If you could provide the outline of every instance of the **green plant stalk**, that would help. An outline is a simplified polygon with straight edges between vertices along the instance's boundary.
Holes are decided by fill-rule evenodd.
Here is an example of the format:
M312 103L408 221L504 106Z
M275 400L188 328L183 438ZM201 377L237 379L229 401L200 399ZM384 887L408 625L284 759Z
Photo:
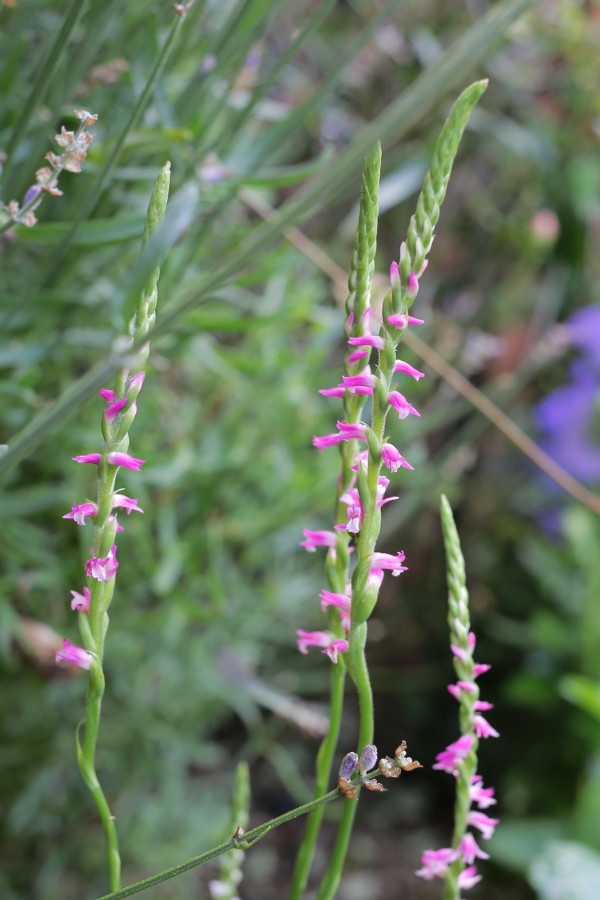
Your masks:
M381 147L378 143L366 159L363 172L358 223L348 281L349 294L346 302L347 326L350 335L360 335L364 333L366 311L370 309L371 289L375 260L378 208L378 191L381 163ZM318 753L316 763L315 796L322 794L327 789L342 722L346 664L340 659L332 668L330 688L330 713L329 726ZM318 807L309 817L305 834L298 853L289 894L290 900L299 900L306 888L324 811ZM345 530L337 533L335 555L328 554L326 567L330 589L335 592L345 593L349 579L349 535ZM335 523L342 522L348 513L340 498L351 485L354 475L352 468L359 447L357 440L340 444L341 471L335 502ZM351 394L347 389L344 394L344 417L347 422L356 423L360 422L364 405L364 396ZM338 637L342 636L338 612L332 608L329 612L329 627ZM344 368L345 374L352 375L361 369L361 362L348 363L348 352Z
M433 239L433 235L460 140L473 107L487 86L487 82L478 82L465 89L456 101L440 134L416 209L410 223L406 244L400 259L400 276L387 293L383 303L384 322L379 333L385 344L378 353L377 382L373 392L371 429L368 435L368 463L366 471L359 465L357 473L357 484L363 511L363 518L356 546L356 565L352 580L352 616L347 665L359 697L359 748L373 742L373 699L365 653L368 620L377 601L378 590L369 583L373 555L381 527L381 514L377 504L377 488L382 464L381 449L384 441L386 421L390 408L388 401L395 372L396 352L404 331L386 323L390 315L405 314L417 294L409 289L409 276L421 271ZM317 900L332 900L338 887L350 839L356 807L350 800L343 814L331 859L317 895Z
M467 640L470 631L469 600L466 584L465 566L458 533L448 499L442 494L440 502L440 509L447 568L448 598L448 622L450 631L451 643L463 649L466 657L465 662L454 655L454 666L458 679L468 680L477 688L472 692L462 692L459 709L461 735L470 734L473 738L473 746L457 772L452 847L456 850L467 830L467 819L471 806L469 791L473 776L477 773L477 753L479 741L472 725L473 707L479 695L473 672L472 652ZM458 884L458 877L464 868L464 861L460 857L450 865L445 876L443 900L460 900L460 888Z
M105 683L103 668L104 645L109 622L108 611L114 591L115 574L104 581L89 577L90 598L88 611L79 613L80 632L86 650L94 656L88 682L84 736L82 744L77 731L76 741L77 757L82 777L96 803L106 836L109 879L111 890L118 890L120 886L120 859L118 839L114 817L98 780L95 763ZM103 417L102 424L105 446L98 469L97 511L95 521L92 556L101 559L108 557L115 541L117 523L111 511L118 468L108 462L108 454L114 451L126 452L129 445L128 431L136 413L135 401L142 385L131 379L128 368L117 376L115 390L116 397L127 397L129 402L121 413L110 423ZM157 266L148 278L135 314L130 324L130 344L137 337L145 337L154 320L157 297L157 286L160 270ZM144 235L144 246L164 216L168 195L170 176L170 162L159 173L150 198ZM137 360L138 366L142 366L148 354L148 343L140 348Z
M183 863L165 870L136 883L98 898L98 900L119 900L157 885L217 858L228 851L241 848L245 849L259 840L275 828L309 812L318 807L323 806L339 798L340 794L337 788L331 791L246 832L241 838L233 838ZM358 789L367 780L380 773L378 769L364 775L353 778L350 783Z

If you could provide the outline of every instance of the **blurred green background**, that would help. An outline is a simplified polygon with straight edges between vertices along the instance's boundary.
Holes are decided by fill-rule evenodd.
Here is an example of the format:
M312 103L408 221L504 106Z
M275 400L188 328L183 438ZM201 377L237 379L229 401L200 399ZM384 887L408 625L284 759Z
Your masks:
M125 884L186 858L223 839L235 761L251 763L253 825L308 799L328 687L328 659L296 653L294 630L323 627L317 594L324 585L323 558L298 549L303 528L329 528L337 466L337 453L312 450L311 436L331 432L339 407L316 392L340 381L343 292L275 224L266 239L258 204L297 209L300 229L334 262L346 270L351 252L363 155L381 131L384 145L378 268L382 281L404 235L437 133L452 100L475 77L491 79L461 146L415 311L427 320L419 335L592 490L600 480L600 433L596 398L600 378L599 263L600 4L547 1L502 30L472 31L505 6L437 0L404 3L237 0L196 2L174 37L174 48L144 94L175 17L170 3L7 1L0 5L0 149L15 144L2 180L3 202L22 197L61 125L72 127L74 106L100 114L83 174L62 176L63 197L45 200L35 229L18 228L0 239L0 440L7 441L106 355L123 326L128 280L137 257L145 208L157 169L170 158L175 220L159 288L159 315L182 309L154 340L130 449L148 461L141 474L120 472L120 484L146 511L126 521L106 656L107 687L98 764L120 828ZM393 477L400 501L385 508L381 550L405 551L410 572L386 583L370 631L369 659L376 695L376 744L387 754L402 740L425 767L381 795L363 797L340 900L440 897L440 886L414 878L423 849L449 842L453 780L430 768L437 752L458 735L456 708L445 687L453 677L447 638L445 576L437 507L442 490L453 504L465 552L479 660L494 664L481 686L502 739L482 745L480 771L497 790L499 826L476 898L589 900L598 896L600 881L600 529L597 514L564 494L443 379L426 366L427 377L410 391L422 419L390 424L390 437L416 468ZM99 448L102 401L91 395L40 440L1 484L1 885L4 900L96 897L106 892L103 836L75 763L74 728L83 715L83 673L58 671L52 660L59 637L78 638L68 590L80 588L90 534L60 517L94 490L94 472L69 458ZM263 840L247 854L242 900L283 897L303 823L299 819ZM208 897L204 868L153 890L150 898ZM339 756L354 748L356 709L350 690ZM332 805L324 830L316 870L324 868L340 807ZM397 98L417 96L409 115ZM408 348L402 357L422 368Z

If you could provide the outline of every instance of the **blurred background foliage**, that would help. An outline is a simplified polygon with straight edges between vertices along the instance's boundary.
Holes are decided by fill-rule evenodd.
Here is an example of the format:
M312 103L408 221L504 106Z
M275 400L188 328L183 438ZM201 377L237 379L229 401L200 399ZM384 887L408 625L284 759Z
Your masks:
M159 313L188 304L156 338L132 438L132 453L148 460L142 474L120 473L120 484L146 511L125 523L106 663L108 681L98 765L119 820L126 883L189 857L224 837L234 765L242 757L251 763L254 824L308 798L327 694L329 662L319 654L304 658L294 648L294 629L322 626L317 595L324 585L322 559L297 548L304 527L330 527L336 455L311 449L312 434L331 432L338 408L316 392L339 381L343 291L301 250L298 234L280 234L240 261L239 252L263 232L258 210L295 201L306 178L323 178L302 215L301 229L343 270L350 259L362 154L376 134L367 130L489 12L485 1L443 2L200 0L178 26L169 3L6 1L0 6L0 147L11 148L2 183L3 202L23 196L61 124L71 128L76 105L100 114L83 174L62 176L63 197L46 199L33 229L18 228L1 239L0 438L7 441L106 354L123 328L125 288L138 255L144 213L154 176L167 157L172 162L174 196L198 198L177 222L160 282ZM457 736L456 708L444 689L451 676L438 498L443 489L453 503L466 557L480 659L494 665L484 688L503 738L482 747L481 772L497 789L501 820L479 897L592 899L600 881L600 526L596 513L567 497L455 390L429 370L413 394L422 419L391 424L391 437L416 468L395 477L401 499L385 509L382 550L404 549L411 571L385 589L372 625L369 656L377 698L377 744L388 753L404 738L426 768L385 795L364 797L340 899L439 896L439 885L422 884L412 875L424 847L448 842L452 781L429 769L436 753ZM459 64L456 90L437 85L410 119L386 125L378 263L382 281L406 229L437 131L452 97L473 77L491 78L461 148L417 305L427 324L418 334L592 490L600 481L598 412L599 260L600 5L546 0L505 30L478 66L468 55ZM98 449L101 403L91 396L41 440L1 485L1 890L5 900L93 897L105 893L103 837L76 767L73 734L83 710L84 677L56 669L52 659L61 635L77 639L68 590L80 588L89 534L60 517L94 490L92 473L69 458ZM244 899L282 897L303 823L297 821L269 836L247 854ZM203 869L151 891L158 898L208 897ZM356 707L349 695L341 755L354 746ZM323 867L338 810L333 808L325 829L317 867ZM335 165L355 149L356 160L336 182ZM168 40L175 42L160 72L153 70ZM585 308L583 330L567 323Z

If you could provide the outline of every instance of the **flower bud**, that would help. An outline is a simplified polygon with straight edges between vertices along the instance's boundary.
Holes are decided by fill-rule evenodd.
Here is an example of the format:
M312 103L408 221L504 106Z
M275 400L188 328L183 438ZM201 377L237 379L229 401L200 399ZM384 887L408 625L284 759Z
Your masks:
M375 766L377 762L377 749L375 745L366 745L362 752L358 764L359 771L362 775L372 770Z
M339 771L339 778L347 780L351 778L355 770L358 763L358 755L354 752L350 752L346 754L341 763Z

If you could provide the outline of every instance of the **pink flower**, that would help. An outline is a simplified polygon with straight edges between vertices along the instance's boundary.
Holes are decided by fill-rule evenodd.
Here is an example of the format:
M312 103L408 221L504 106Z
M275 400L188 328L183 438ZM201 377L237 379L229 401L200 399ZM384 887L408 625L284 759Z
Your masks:
M484 839L489 839L493 836L494 831L500 820L491 818L482 812L472 810L469 814L467 820L468 824L476 828L481 832Z
M116 545L113 544L109 553L105 559L101 559L96 557L92 557L86 561L85 570L86 577L91 577L99 581L104 582L114 577L118 567L118 562L116 556Z
M479 711L486 711L490 710L494 708L494 704L490 703L491 702L481 700L477 700L473 706L474 710Z
M394 367L394 372L409 375L418 381L420 378L425 377L425 374L421 372L409 364L401 360L397 360Z
M387 318L387 322L391 325L400 329L404 329L409 325L417 325L424 324L424 320L403 314L393 314Z
M100 389L98 392L101 398L102 397L106 402L110 403L114 401L115 397L115 392L110 389Z
M393 408L397 411L399 419L404 419L410 414L420 417L420 413L412 406L402 394L396 391L391 391L388 397L388 401Z
M405 560L405 554L400 550L395 556L391 554L376 552L372 554L371 561L371 568L377 570L390 570L393 576L397 576L408 569L400 564Z
M492 727L488 721L482 715L475 715L473 718L473 726L477 735L479 738L498 737L500 736L498 731Z
M84 586L82 594L72 590L70 592L72 596L71 609L80 612L88 612L89 609L91 593L88 587Z
M474 682L467 681L463 680L458 680L457 685L460 689L466 693L473 694L478 693L478 688Z
M472 657L472 653L476 644L476 637L473 631L468 633L467 640L468 649L466 651L465 649L453 644L449 645L454 656L465 663Z
M85 502L87 503L73 505L70 513L63 515L62 518L67 519L73 519L75 523L81 526L85 525L85 516L93 516L97 514L97 504L90 502Z
M106 408L104 414L106 421L110 424L114 421L116 417L127 404L128 401L126 397L109 403Z
M332 388L326 389L319 389L319 393L324 396L330 396L342 398L345 394L345 388L342 386L337 386Z
M461 735L461 738L447 746L447 748L436 756L437 761L433 766L434 769L442 770L452 774L456 772L466 758L472 748L474 742L474 738L471 734Z
M398 468L403 467L410 470L415 470L399 452L395 446L387 442L382 444L381 453L383 463L392 473L396 472Z
M339 421L336 423L339 433L327 435L321 437L317 436L313 437L312 443L319 451L327 447L337 445L342 442L348 440L366 440L367 426L362 423L348 423Z
M326 546L327 547L335 547L336 543L336 536L334 532L323 530L313 531L309 529L303 529L305 540L300 542L299 546L305 547L308 552L315 552L316 547Z
M489 855L478 846L473 835L467 832L463 837L457 848L457 854L461 855L465 861L470 865L474 863L475 858L488 859Z
M450 684L446 686L448 691L459 703L462 695L460 688L455 684Z
M422 855L422 868L416 871L416 875L427 880L432 880L436 877L442 878L446 873L450 864L453 860L455 855L451 848L442 848L438 850L429 849L424 851Z
M63 649L56 652L56 662L64 661L80 667L89 670L93 661L93 657L91 653L70 643L67 639L63 639Z
M484 788L482 783L484 779L479 775L475 775L472 779L471 785L469 789L469 796L472 803L476 803L481 810L497 803L494 797L495 789L492 787L488 788Z
M131 379L129 383L127 388L128 392L135 391L139 392L140 391L145 379L145 372L142 370L134 375Z
M131 498L119 493L113 494L112 509L123 508L128 515L133 511L138 511L143 513L143 509L137 505L137 499Z
M338 653L347 652L349 645L347 640L342 638L343 639L335 639L323 650L321 652L328 656L334 664L337 663Z
M481 876L477 874L476 866L469 866L462 871L458 876L457 883L459 888L466 890L471 888L481 880Z
M369 350L358 350L354 351L347 356L347 364L351 365L363 359L369 355Z
M351 376L343 376L342 381L342 386L347 389L353 394L372 395L375 386L377 382L377 377L369 372L365 372L360 374Z
M346 631L350 626L351 596L347 594L333 592L323 589L318 596L321 601L321 609L325 612L329 606L334 606L340 610L342 625Z
M410 272L407 281L407 296L412 300L417 296L419 288L419 283L417 277L414 272Z
M336 664L338 653L347 651L348 647L348 642L344 639L336 639L328 632L319 631L307 632L301 630L297 630L297 645L301 653L306 654L309 647L313 646L325 648L321 651L325 654Z
M123 467L133 470L138 471L145 462L145 460L136 458L124 452L113 451L107 454L107 461L112 465Z
M475 679L480 675L485 673L491 669L491 665L485 664L475 663L473 669Z
M362 336L351 337L347 340L349 345L363 347L368 346L379 350L383 350L385 343L384 338L375 335L367 334Z
M320 647L327 647L330 643L332 639L332 635L328 632L320 631L307 632L302 630L296 630L298 650L303 654L308 654L308 648L313 646Z
M394 261L391 262L389 271L390 283L392 289L398 289L400 286L400 273L398 263Z
M102 458L102 454L98 453L92 453L74 457L72 460L78 463L87 463L97 465L99 464Z

